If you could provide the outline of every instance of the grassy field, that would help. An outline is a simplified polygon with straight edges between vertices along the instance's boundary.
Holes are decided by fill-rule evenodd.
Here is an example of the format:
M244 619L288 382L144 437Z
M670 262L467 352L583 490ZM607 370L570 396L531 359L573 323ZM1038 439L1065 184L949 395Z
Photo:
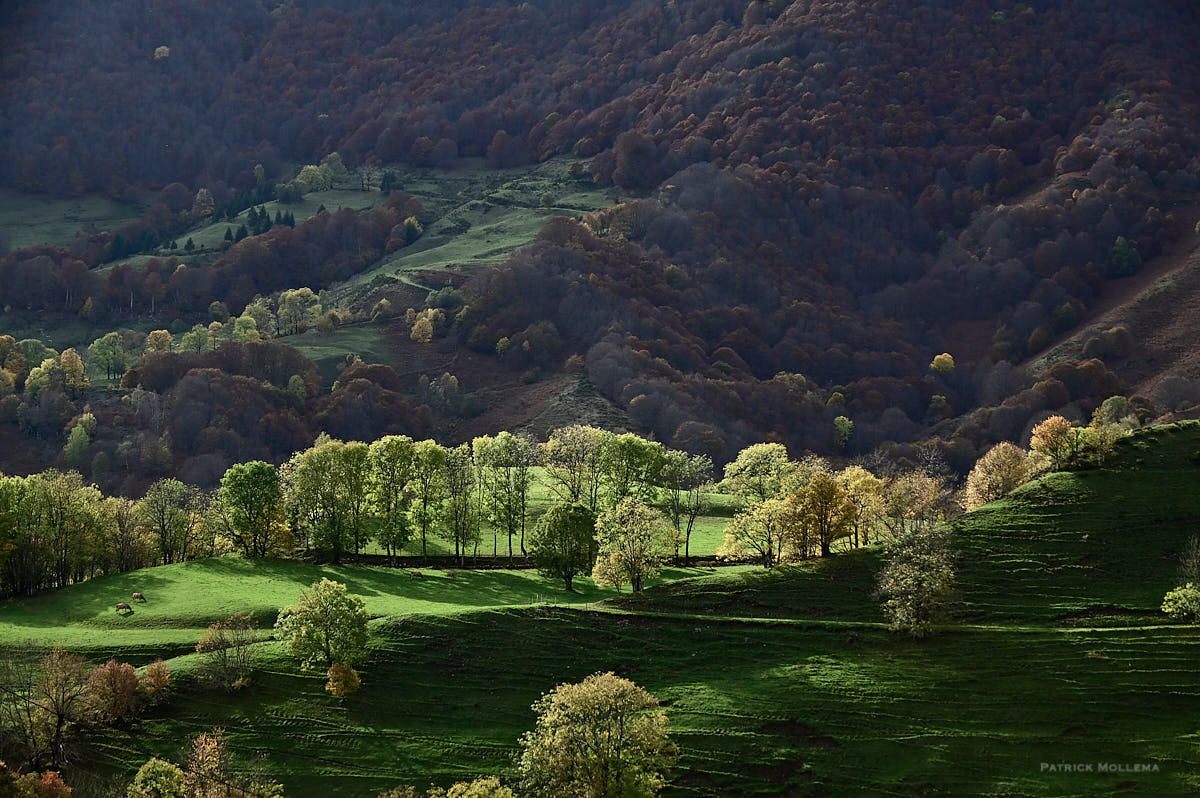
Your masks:
M29 641L39 646L61 644L77 651L98 652L119 651L125 656L141 659L191 649L206 626L237 611L254 612L261 626L270 628L280 607L294 603L300 589L323 577L346 583L350 592L362 597L373 617L418 614L432 615L545 602L562 605L593 603L615 595L612 589L596 587L589 578L579 577L571 594L560 583L528 570L458 570L453 578L441 570L423 570L423 578L412 578L408 571L381 567L311 565L293 561L252 561L234 555L147 569L89 581L37 597L0 603L0 645ZM656 582L712 573L711 569L669 568ZM116 614L115 603L128 600L134 591L146 594L147 603L135 602L132 615Z
M12 250L43 243L59 246L70 246L78 232L86 230L109 231L140 218L145 211L145 207L115 202L106 196L91 195L67 199L54 199L39 195L31 195L9 190L0 190L0 230L7 234Z
M378 569L323 569L292 563L253 564L234 558L139 572L0 607L3 636L76 643L97 659L113 650L136 657L182 652L206 621L240 604L267 619L317 572L344 578L377 616L361 692L338 704L322 691L322 678L301 672L274 641L258 645L254 686L227 700L187 678L192 655L171 660L181 678L169 706L130 729L94 737L92 772L126 774L152 754L177 759L184 738L215 725L228 729L238 767L266 772L283 781L292 796L367 796L398 783L443 784L489 772L511 778L516 739L534 723L530 703L557 684L609 669L633 679L662 699L683 754L666 796L1186 796L1200 789L1200 632L1169 622L1156 611L1163 593L1174 585L1177 551L1198 525L1200 424L1187 424L1140 433L1123 443L1112 468L1045 477L956 523L959 593L953 623L929 640L913 641L886 632L872 588L880 554L872 549L782 568L671 572L670 579L641 593L593 603L604 594L587 585L557 607L531 601L555 596L552 584L531 574L497 572L413 579ZM127 619L116 619L108 603L136 588L152 598ZM1051 772L1057 763L1092 767L1090 772Z
M338 372L338 365L344 364L346 355L351 352L358 355L367 363L376 363L391 366L399 372L405 371L404 365L389 346L382 326L375 324L357 324L339 329L328 335L318 334L315 329L298 335L288 336L277 339L294 347L315 362L322 377L327 380L334 380Z
M531 242L550 215L577 216L612 204L605 191L589 182L567 176L572 159L557 158L534 166L497 170L488 168L482 159L460 159L452 169L395 169L401 188L419 198L436 219L417 242L385 258L377 266L349 280L349 286L363 285L379 275L396 275L409 271L476 267L501 263L514 251Z

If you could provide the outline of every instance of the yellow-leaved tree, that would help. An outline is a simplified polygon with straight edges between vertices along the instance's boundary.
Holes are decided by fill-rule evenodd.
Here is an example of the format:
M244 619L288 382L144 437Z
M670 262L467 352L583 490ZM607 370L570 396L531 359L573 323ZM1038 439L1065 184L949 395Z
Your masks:
M534 730L521 737L522 752L518 760L522 795L531 798L607 798L611 796L656 796L666 783L666 774L679 754L668 734L669 721L655 697L631 681L610 672L593 674L579 684L562 684L532 705L539 716Z

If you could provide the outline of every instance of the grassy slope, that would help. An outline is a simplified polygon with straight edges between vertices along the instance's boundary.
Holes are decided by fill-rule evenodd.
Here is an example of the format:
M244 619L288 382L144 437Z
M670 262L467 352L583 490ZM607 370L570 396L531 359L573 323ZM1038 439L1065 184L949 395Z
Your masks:
M240 764L264 768L284 781L291 796L365 795L399 782L442 783L486 772L509 773L517 736L533 725L530 703L553 685L608 668L634 679L664 700L683 755L669 795L1035 795L1039 796L1192 795L1199 789L1200 640L1194 628L1145 625L1174 578L1174 553L1195 528L1200 424L1140 433L1122 446L1117 469L1045 478L959 522L961 623L920 644L887 634L870 590L879 555L867 551L765 573L755 570L666 584L599 608L510 608L379 619L361 693L338 705L321 691L321 679L299 673L274 643L261 646L255 687L225 702L184 679L165 716L148 719L134 731L104 736L100 768L127 770L152 754L176 756L183 737L218 723L229 729ZM1044 773L1041 764L1060 763L1158 764L1159 773ZM1061 616L1098 605L1126 607L1091 619L1095 628ZM379 608L399 599L367 596ZM758 621L713 616L762 616Z
M387 257L372 269L350 279L348 286L363 285L380 275L401 275L405 272L494 265L503 262L512 252L531 242L551 215L579 215L611 204L605 192L597 186L568 178L567 171L572 159L557 158L534 166L500 170L488 169L481 159L460 159L453 169L396 169L401 187L418 198L437 217L419 240Z
M116 202L105 196L91 195L66 199L54 199L39 195L31 195L3 189L0 193L0 229L9 235L10 247L14 250L42 243L68 247L74 240L77 233L86 230L109 231L140 218L145 211L144 207Z
M379 567L319 566L292 561L251 561L234 556L152 568L94 580L37 597L0 603L0 644L29 640L41 645L63 644L74 650L98 653L121 651L125 656L140 658L191 649L205 626L236 611L253 611L262 626L270 627L279 608L294 602L300 588L324 576L345 583L351 592L364 598L368 611L375 617L415 614L438 615L478 609L545 602L572 604L595 602L614 595L612 590L597 587L586 577L576 581L574 593L565 593L560 582L541 577L534 572L497 570L457 571L454 578L439 570L422 571L423 578L412 578L407 571ZM144 592L149 601L134 604L132 615L116 614L115 603L128 600L133 592ZM667 569L661 578L674 579L709 573L706 569Z

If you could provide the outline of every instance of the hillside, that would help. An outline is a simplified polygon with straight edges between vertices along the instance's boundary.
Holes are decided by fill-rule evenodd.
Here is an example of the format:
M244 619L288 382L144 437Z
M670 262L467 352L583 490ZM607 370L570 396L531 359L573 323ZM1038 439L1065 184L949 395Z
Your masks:
M1198 789L1194 738L1200 699L1196 630L1169 623L1156 609L1174 580L1178 551L1200 517L1195 486L1200 423L1186 423L1141 431L1123 442L1110 468L1048 475L956 522L958 605L952 625L917 643L887 632L871 592L880 554L871 549L766 571L757 568L698 575L599 603L589 586L567 607L528 574L480 573L415 581L380 569L323 569L348 582L377 616L362 692L338 704L272 643L259 644L253 686L228 700L190 681L191 655L169 661L181 680L169 706L130 729L99 737L88 767L98 773L128 772L151 755L175 756L181 738L215 724L227 728L237 763L282 779L290 796L367 795L398 783L444 783L486 772L508 773L516 738L534 722L529 704L551 686L609 668L637 681L663 700L682 753L668 796L789 795L1190 795ZM44 598L5 605L3 633L73 644L99 660L111 653L135 659L180 652L204 621L241 603L264 619L315 571L311 566L222 560L153 569L90 582ZM101 610L102 596L131 589L153 590L154 601L122 621ZM1054 773L1040 763L1115 763L1114 772ZM515 606L552 595L560 606Z
M711 0L694 3L503 4L470 0L420 10L364 2L211 3L192 9L131 0L94 12L75 4L8 3L0 17L0 87L10 112L0 124L0 184L36 194L109 197L143 204L145 215L115 231L89 230L65 248L61 231L0 261L0 301L18 311L75 317L87 304L105 327L197 319L215 299L237 314L253 298L304 285L353 302L363 286L455 283L465 300L449 331L454 342L519 372L558 373L573 354L598 392L660 441L725 460L749 442L776 438L797 451L836 452L835 418L854 421L849 455L931 438L960 472L994 441L1019 438L1048 411L1084 417L1111 393L1145 391L1148 418L1175 409L1157 386L1167 375L1190 380L1187 353L1137 363L1064 348L1058 371L1011 367L1085 324L1099 330L1143 264L1187 250L1200 171L1195 131L1200 112L1192 50L1199 24L1188 2L906 4ZM113 252L146 251L189 234L192 195L204 188L222 211L275 202L300 169L336 152L357 178L426 167L439 176L403 176L403 192L370 211L322 214L235 244L205 270L139 257L129 267L108 267ZM578 161L476 205L455 200L482 160L499 176L557 157ZM1158 320L1166 349L1186 349L1187 331ZM396 237L409 217L431 228L417 244ZM953 373L930 372L931 358L946 350L958 359ZM97 207L70 211L82 222L121 216Z

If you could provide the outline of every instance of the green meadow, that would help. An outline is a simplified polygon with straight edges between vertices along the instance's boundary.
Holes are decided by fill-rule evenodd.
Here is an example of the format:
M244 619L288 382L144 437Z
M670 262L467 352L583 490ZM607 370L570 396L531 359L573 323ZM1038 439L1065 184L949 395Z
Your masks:
M90 195L64 199L57 199L9 190L0 190L0 230L8 236L10 247L14 250L39 244L67 247L73 242L77 233L88 230L110 231L142 217L146 207L117 202L103 195Z
M682 754L666 796L1186 796L1200 792L1200 634L1157 613L1162 595L1174 585L1178 551L1200 522L1200 425L1192 423L1140 432L1123 442L1108 468L1044 476L1002 500L954 521L959 566L958 591L948 624L932 637L918 642L886 631L872 589L881 554L873 548L765 571L758 567L668 570L659 583L636 595L615 596L586 582L574 596L530 572L431 572L418 580L402 571L223 558L135 572L0 606L0 637L66 644L96 660L115 654L139 663L164 655L177 676L171 701L130 728L91 734L87 769L101 785L125 777L150 755L178 759L185 738L217 725L226 728L237 768L271 774L294 796L368 796L396 784L443 785L489 772L511 779L518 736L533 726L532 702L557 684L613 669L659 696ZM304 673L274 641L257 645L253 685L234 696L213 692L190 677L196 655L187 653L204 624L232 610L253 610L265 627L302 585L323 574L345 582L375 617L361 691L340 702L322 691L322 674ZM136 589L151 598L123 619L111 607Z

